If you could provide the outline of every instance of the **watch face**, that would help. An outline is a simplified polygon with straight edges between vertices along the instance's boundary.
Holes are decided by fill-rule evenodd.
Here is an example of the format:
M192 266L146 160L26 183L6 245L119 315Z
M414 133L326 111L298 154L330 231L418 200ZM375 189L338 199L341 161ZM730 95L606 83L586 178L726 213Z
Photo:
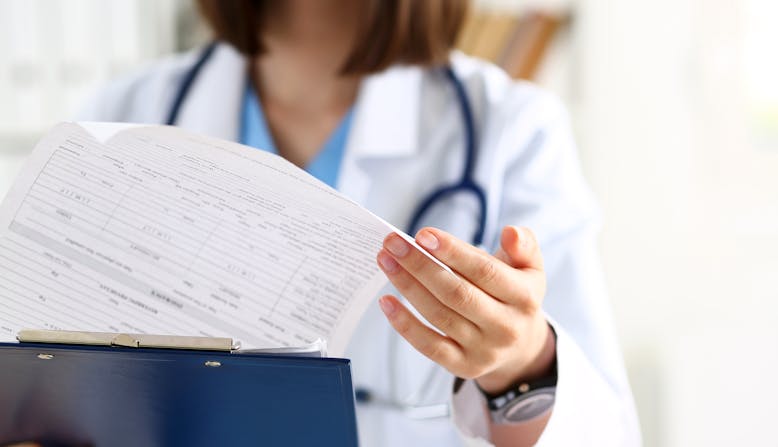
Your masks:
M534 418L544 413L553 406L555 397L555 388L546 388L534 391L521 396L511 403L507 405L503 411L502 418L505 422L523 422Z

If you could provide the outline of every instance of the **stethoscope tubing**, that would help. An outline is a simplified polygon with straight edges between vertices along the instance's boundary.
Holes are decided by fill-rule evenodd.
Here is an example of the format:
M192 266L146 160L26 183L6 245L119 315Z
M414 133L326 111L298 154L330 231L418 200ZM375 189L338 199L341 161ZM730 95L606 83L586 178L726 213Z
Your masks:
M194 65L187 71L182 79L171 106L165 123L170 126L174 125L178 120L181 108L192 87L195 80L205 64L210 58L217 46L217 42L213 41L203 48Z
M465 161L462 172L458 181L450 185L439 187L422 200L412 215L408 226L410 234L414 234L418 229L424 215L432 208L434 204L458 193L469 193L475 196L478 201L479 211L477 226L472 236L471 241L474 246L482 246L485 231L487 203L485 191L475 181L473 177L475 168L477 152L475 122L470 102L463 84L449 64L444 69L445 76L454 88L465 130Z
M459 193L472 194L478 200L479 215L476 229L472 237L473 245L480 246L483 242L486 223L487 201L485 191L473 179L477 152L475 123L472 108L462 81L456 75L451 66L447 65L442 70L454 89L465 129L465 161L461 175L457 182L437 188L420 202L412 216L408 226L410 235L416 232L423 217L436 203ZM390 385L392 398L388 399L373 395L369 390L358 387L355 391L355 399L360 403L370 403L375 405L386 406L403 412L411 418L422 419L445 417L449 414L448 405L444 403L427 405L416 405L404 402L396 398L396 378L391 376ZM203 48L194 65L184 74L166 119L166 125L175 125L178 120L181 109L198 75L211 57L218 43L214 41ZM431 367L422 389L428 389L439 368ZM396 351L396 340L394 340L392 351Z

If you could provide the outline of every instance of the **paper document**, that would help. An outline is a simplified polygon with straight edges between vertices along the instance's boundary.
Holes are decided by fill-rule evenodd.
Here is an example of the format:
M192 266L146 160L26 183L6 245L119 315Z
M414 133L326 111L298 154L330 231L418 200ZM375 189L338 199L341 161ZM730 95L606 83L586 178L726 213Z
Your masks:
M233 337L248 349L305 346L320 338L327 341L329 355L342 356L349 338L367 305L387 282L374 260L385 236L396 229L280 157L240 145L191 134L173 127L137 126L121 129L91 126L67 123L59 125L40 141L0 209L0 341L12 341L21 328Z

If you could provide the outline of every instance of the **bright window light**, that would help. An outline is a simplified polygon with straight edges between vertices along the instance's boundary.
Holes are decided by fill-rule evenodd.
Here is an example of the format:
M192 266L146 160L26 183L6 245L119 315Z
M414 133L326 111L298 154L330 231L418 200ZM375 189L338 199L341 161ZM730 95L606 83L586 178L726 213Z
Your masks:
M747 97L751 130L756 143L760 147L778 149L778 59L776 55L775 45L778 40L778 29L775 25L775 19L778 15L778 3L774 0L749 0L747 9L745 35L744 62Z

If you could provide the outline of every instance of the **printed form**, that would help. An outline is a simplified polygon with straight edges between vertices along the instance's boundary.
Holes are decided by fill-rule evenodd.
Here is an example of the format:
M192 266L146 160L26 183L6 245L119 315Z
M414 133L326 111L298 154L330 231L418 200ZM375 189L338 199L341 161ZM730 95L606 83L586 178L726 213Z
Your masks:
M321 339L327 340L329 355L343 356L347 342L364 310L387 281L374 262L386 234L396 229L280 157L232 143L198 136L171 127L149 126L124 127L119 131L107 124L60 124L40 141L0 209L0 341L13 341L21 328L233 337L246 348L298 347Z

